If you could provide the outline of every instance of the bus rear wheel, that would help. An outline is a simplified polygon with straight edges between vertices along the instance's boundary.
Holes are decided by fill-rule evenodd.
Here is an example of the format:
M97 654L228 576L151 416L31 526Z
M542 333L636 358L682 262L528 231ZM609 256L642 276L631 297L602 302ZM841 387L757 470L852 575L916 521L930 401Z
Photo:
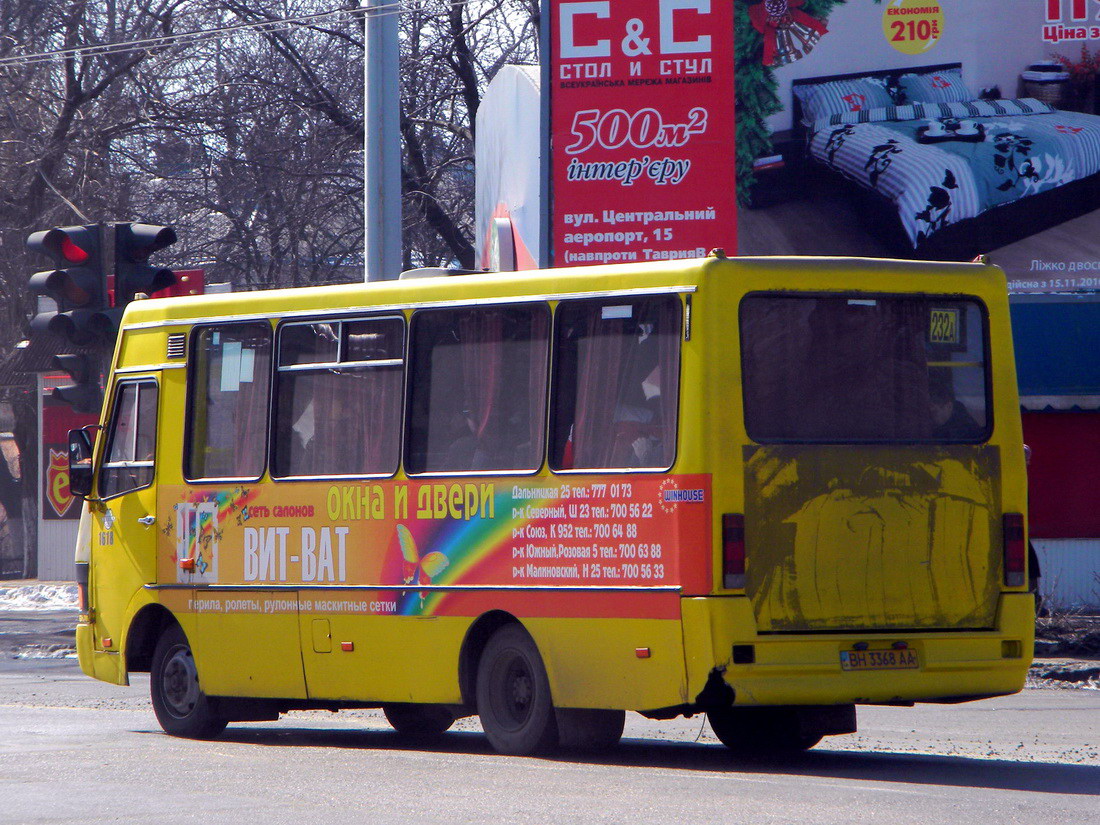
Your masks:
M153 656L150 675L151 699L158 722L167 733L176 736L200 739L210 739L221 733L227 725L227 720L216 712L212 702L200 688L197 670L187 638L178 625L172 625L163 632L158 641Z
M406 737L419 739L430 738L440 735L452 726L456 718L445 706L429 704L393 703L383 705L383 713L396 732Z
M625 724L625 711L619 710L587 709L557 709L556 718L560 745L563 749L596 752L606 751L617 745L622 736Z
M502 754L525 755L546 751L556 746L558 734L547 675L534 640L520 625L512 624L498 629L489 640L482 654L477 672L476 703L483 728L493 748Z
M707 715L711 728L720 741L733 752L741 756L790 754L808 750L821 741L822 735L802 731L797 711L791 708L775 707L743 708L727 707L708 711Z

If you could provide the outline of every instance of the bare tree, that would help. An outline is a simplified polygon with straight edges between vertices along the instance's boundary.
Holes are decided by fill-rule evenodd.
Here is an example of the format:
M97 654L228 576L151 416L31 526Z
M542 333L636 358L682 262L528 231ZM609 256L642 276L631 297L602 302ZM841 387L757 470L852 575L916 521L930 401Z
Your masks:
M332 0L57 0L0 0L0 302L0 346L6 352L27 336L27 321L33 311L26 287L28 276L45 262L28 260L23 246L29 232L52 225L137 220L175 224L182 240L157 260L176 267L203 266L214 280L230 280L239 288L304 285L362 278L363 206L362 15L338 14ZM530 62L537 58L538 0L405 0L393 10L401 12L401 112L404 255L406 265L473 265L473 147L476 111L486 84L504 62ZM12 391L25 479L36 478L35 406L28 384ZM24 485L29 509L35 498L30 485Z
M32 264L24 253L24 239L29 231L47 222L66 224L83 221L111 206L105 196L112 136L125 118L118 90L147 55L145 50L93 55L77 50L82 44L120 40L125 36L149 37L171 33L172 12L181 0L111 0L101 5L81 0L45 5L28 0L4 0L0 12L0 59L60 50L56 58L7 62L0 69L0 94L5 104L0 126L0 167L5 182L0 192L0 295L5 309L0 342L6 349L26 335L28 318L34 308L27 305L26 282ZM31 480L36 478L38 453L35 398L26 386L10 395L15 415L15 437L20 449L25 513L34 513L37 502ZM36 541L36 519L23 518L27 547Z

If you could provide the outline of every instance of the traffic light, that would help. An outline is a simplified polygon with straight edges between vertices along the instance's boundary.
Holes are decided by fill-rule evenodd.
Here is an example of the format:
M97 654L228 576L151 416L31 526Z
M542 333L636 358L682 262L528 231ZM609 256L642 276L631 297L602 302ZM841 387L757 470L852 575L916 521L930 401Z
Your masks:
M62 354L54 357L53 365L56 370L69 374L74 383L53 388L51 392L51 397L69 404L75 412L88 413L98 413L102 405L102 394L99 383L100 376L95 359L89 354Z
M97 340L100 316L107 308L107 293L102 251L102 229L98 223L84 226L57 227L30 234L26 243L28 250L47 256L54 262L55 268L37 272L30 278L29 285L32 294L51 297L56 304L56 310L37 311L31 322L32 333L50 332L66 338L76 344L89 344Z
M176 284L176 277L172 270L148 264L149 256L176 242L177 236L173 227L136 223L120 223L115 225L115 276L114 287L116 307L123 307L141 293L148 295Z

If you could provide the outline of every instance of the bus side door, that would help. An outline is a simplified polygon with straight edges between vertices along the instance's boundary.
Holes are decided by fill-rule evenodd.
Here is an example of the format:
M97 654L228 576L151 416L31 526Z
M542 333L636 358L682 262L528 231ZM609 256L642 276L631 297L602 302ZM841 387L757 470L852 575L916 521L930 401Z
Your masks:
M111 411L104 433L106 440L97 482L98 500L91 501L92 527L91 603L96 611L94 642L98 650L119 651L126 628L126 609L137 589L156 580L156 491L155 478L159 392L159 375L152 374L118 379L109 398Z

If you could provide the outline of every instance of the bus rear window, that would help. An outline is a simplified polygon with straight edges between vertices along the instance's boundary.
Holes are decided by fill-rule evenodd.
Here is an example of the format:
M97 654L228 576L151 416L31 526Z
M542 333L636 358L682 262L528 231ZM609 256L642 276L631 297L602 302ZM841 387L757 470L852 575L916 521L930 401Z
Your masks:
M740 312L745 422L749 437L759 442L978 442L986 440L990 430L984 309L978 300L929 296L840 296L755 294L743 299Z

